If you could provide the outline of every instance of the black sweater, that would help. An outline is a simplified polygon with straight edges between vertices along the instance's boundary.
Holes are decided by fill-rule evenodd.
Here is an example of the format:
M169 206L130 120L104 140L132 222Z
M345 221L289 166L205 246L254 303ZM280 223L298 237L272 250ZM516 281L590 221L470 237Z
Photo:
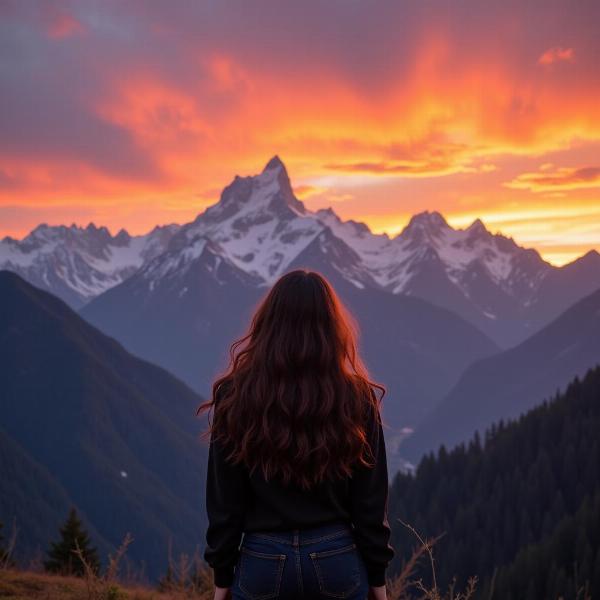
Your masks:
M382 427L375 419L375 413L371 411L367 434L377 462L372 469L359 464L354 470L353 476L342 481L323 483L306 492L292 485L284 486L276 481L265 481L257 468L251 477L247 468L242 465L233 465L225 460L226 454L221 445L210 439L206 485L206 504L209 522L206 537L207 545L203 558L213 568L215 585L219 587L228 587L232 584L234 568L238 558L242 532L291 529L318 526L341 518L353 526L357 546L367 568L369 586L385 585L385 570L395 553L389 542L390 529L387 517L388 481L385 444Z

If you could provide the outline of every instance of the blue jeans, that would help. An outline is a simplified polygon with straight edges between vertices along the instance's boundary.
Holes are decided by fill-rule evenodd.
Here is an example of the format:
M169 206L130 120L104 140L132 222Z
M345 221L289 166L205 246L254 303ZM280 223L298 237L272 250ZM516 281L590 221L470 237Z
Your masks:
M278 598L287 600L306 599L327 599L366 600L369 590L366 568L356 546L351 527L342 521L313 528L285 531L253 532L244 534L240 548L240 555L236 566L231 590L233 600L266 600Z

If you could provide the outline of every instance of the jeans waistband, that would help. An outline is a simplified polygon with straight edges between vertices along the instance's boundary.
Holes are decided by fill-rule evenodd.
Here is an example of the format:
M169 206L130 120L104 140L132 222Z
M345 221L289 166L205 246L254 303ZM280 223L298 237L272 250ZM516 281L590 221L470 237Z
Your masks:
M339 537L343 535L352 534L353 530L350 524L343 521L337 521L318 526L306 528L300 528L283 531L258 531L248 532L244 534L244 539L265 539L281 543L293 545L303 545L322 541Z

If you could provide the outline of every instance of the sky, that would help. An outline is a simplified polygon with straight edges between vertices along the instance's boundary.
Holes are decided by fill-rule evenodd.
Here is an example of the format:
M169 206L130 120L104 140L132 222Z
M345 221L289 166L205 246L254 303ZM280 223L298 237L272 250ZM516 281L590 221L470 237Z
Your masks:
M297 195L310 210L331 206L341 217L365 222L375 232L399 233L415 212L438 210L452 226L463 228L479 217L491 232L503 232L522 245L536 248L551 264L562 265L600 246L600 8L598 0L461 1L393 0L214 0L1 0L0 5L0 236L23 237L38 224L106 225L115 234L122 226L132 234L145 233L157 224L188 222L216 200L235 175L256 175L275 153L284 161Z

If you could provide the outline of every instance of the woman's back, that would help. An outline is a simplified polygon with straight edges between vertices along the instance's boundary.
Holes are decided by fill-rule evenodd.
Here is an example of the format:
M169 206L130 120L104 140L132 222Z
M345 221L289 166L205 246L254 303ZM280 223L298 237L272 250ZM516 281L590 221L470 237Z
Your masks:
M232 345L230 371L214 383L212 399L198 409L214 408L206 486L206 499L209 522L205 559L213 567L217 588L233 588L238 597L255 597L239 579L243 572L248 579L251 556L252 570L258 574L265 570L278 580L277 594L259 597L320 597L306 594L311 580L327 598L327 590L321 589L328 578L322 567L344 559L355 560L351 586L339 581L342 590L354 589L355 596L333 596L360 598L366 586L377 587L385 583L385 568L393 556L387 513L388 480L384 438L375 387L385 392L384 387L370 381L356 352L354 336L346 313L326 280L314 272L299 270L284 275L273 287L254 316L250 333ZM275 553L265 552L264 543L287 543L292 554L285 553L280 545ZM261 553L248 547L259 540L263 544ZM282 585L295 585L295 591L281 589ZM340 547L346 534L352 543ZM323 543L333 544L333 548L323 550ZM363 589L357 583L362 573Z

